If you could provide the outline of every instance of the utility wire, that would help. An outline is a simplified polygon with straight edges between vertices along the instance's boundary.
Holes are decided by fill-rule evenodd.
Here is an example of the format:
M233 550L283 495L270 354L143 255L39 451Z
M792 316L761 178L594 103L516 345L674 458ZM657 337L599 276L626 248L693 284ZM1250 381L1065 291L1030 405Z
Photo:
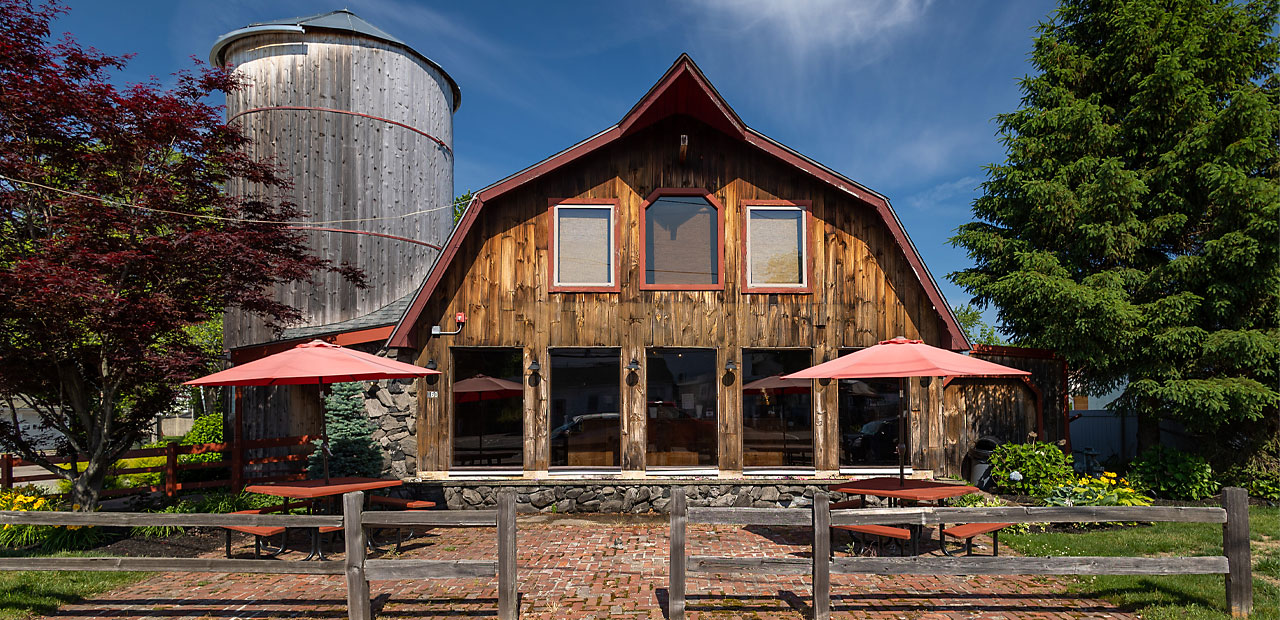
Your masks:
M452 204L442 207L421 210L392 216L320 221L284 221L245 219L188 213L143 206L75 191L58 188L35 182L16 179L0 174L0 179L15 183L36 187L63 194L95 201L107 205L199 219L245 223L275 224L289 226L314 226L330 224L353 223L397 219L454 208Z

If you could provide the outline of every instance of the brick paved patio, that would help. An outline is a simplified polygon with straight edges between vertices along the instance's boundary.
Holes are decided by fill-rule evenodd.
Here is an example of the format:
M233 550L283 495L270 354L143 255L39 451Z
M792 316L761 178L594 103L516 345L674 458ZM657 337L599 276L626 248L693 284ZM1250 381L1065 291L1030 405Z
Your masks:
M557 518L542 516L520 518L518 556L522 617L573 620L592 618L662 618L666 607L667 526L664 520L639 517ZM888 577L832 575L832 617L937 619L968 618L1132 618L1103 602L1075 599L1056 579L1040 577ZM58 611L55 618L192 618L225 619L255 617L346 618L344 578L324 576L164 574ZM689 580L689 618L807 618L811 599L806 576L695 576ZM379 618L485 618L496 616L496 579L455 579L431 581L374 582L371 587ZM690 525L690 555L808 556L806 531L777 528ZM495 549L493 529L436 529L411 541L401 557L426 559L491 558Z

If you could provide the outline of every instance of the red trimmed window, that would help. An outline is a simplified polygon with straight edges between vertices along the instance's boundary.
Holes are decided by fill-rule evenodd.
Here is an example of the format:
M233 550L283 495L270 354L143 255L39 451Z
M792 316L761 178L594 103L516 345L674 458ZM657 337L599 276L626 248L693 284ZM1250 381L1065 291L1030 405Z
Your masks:
M574 201L553 202L551 209L551 227L550 278L552 291L618 291L617 258L616 202L608 201Z
M641 217L643 278L641 289L694 290L719 290L723 288L723 208L705 189L659 189L654 192L644 206Z
M810 287L809 209L806 203L790 201L743 201L744 219L744 287L747 292L807 292Z

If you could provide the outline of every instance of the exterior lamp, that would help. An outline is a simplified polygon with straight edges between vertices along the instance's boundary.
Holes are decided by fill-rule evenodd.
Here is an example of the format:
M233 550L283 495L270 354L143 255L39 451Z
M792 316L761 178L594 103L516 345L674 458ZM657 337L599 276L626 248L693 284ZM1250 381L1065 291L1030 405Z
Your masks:
M632 372L638 372L641 368L637 359L633 357L628 364L623 368L626 370Z
M429 359L425 366L426 369L431 370L437 370L437 364L434 359Z
M532 373L538 373L541 369L540 363L535 359L530 364L527 369Z
M729 360L725 366L725 370L731 373L737 370L737 365L735 361Z

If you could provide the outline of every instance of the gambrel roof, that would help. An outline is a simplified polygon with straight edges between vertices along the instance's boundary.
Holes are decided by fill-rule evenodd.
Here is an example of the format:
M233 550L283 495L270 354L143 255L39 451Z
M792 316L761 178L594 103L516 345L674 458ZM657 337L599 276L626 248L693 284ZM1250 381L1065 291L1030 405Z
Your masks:
M970 345L940 290L886 198L809 158L745 125L710 83L688 55L683 53L664 75L618 123L542 161L503 179L477 192L413 300L388 341L389 347L413 347L412 332L431 295L440 282L462 243L487 203L494 199L672 115L681 114L691 116L730 136L749 144L869 206L880 216L907 260L943 324L948 338L943 344L954 350L968 350Z

